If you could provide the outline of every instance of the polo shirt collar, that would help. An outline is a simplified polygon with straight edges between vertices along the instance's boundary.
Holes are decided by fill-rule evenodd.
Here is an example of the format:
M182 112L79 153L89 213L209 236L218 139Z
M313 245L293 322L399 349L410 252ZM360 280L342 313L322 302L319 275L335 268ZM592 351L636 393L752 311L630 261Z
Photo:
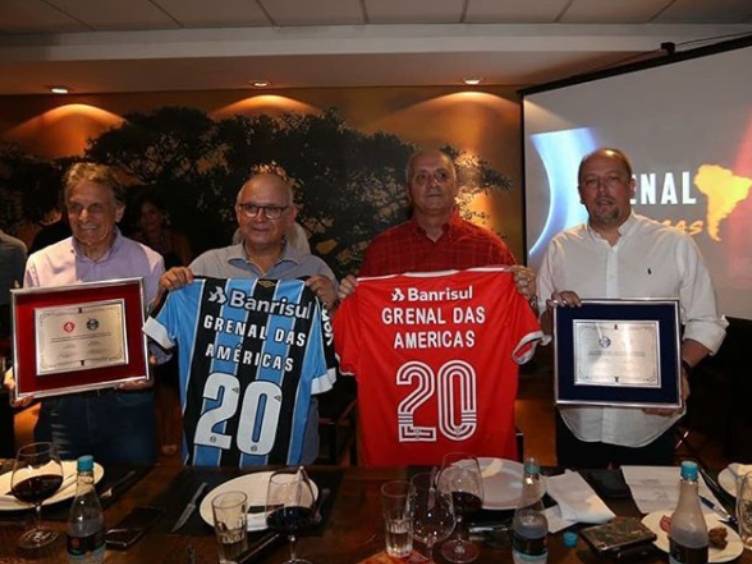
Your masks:
M462 219L460 216L458 208L456 206L453 210L447 223L442 226L443 233L442 238L446 235L451 240L455 238L459 233L463 223ZM411 217L408 222L415 233L427 237L426 232L418 223L414 217Z
M303 254L285 241L282 253L275 265L284 262L292 262L296 264L300 264L303 258ZM249 263L253 264L247 255L243 244L245 243L241 242L237 244L229 247L227 257L227 262L232 263L238 261L242 263Z

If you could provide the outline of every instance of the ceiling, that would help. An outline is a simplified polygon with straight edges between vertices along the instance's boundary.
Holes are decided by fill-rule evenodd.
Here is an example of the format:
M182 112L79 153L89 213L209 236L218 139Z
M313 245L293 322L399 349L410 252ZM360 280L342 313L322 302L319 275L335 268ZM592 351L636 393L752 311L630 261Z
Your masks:
M680 51L752 32L752 0L0 0L0 94L45 94L49 86L61 84L78 93L251 88L249 81L266 79L276 88L420 85L457 85L466 77L481 77L486 85L526 86L659 55L661 42L674 42Z

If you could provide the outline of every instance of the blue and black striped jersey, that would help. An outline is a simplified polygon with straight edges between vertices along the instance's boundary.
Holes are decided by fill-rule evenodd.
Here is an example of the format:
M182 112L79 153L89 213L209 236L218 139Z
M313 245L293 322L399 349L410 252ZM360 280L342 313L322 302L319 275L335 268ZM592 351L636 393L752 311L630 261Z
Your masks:
M332 387L336 375L331 324L325 309L302 280L234 279L196 278L192 283L168 294L167 299L147 320L143 331L165 348L178 347L181 404L183 415L185 464L210 466L240 466L264 464L298 464L303 454L303 442L312 394L323 393Z

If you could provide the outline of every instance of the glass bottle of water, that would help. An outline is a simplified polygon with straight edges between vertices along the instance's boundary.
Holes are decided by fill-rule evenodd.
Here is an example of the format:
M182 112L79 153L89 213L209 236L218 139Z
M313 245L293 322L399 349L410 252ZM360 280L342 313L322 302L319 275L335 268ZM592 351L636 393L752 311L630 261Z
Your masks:
M69 562L92 564L103 562L105 554L105 537L103 513L94 485L94 464L92 456L88 455L79 458L77 462L77 479L76 494L69 514L67 530L67 550Z
M698 483L697 478L698 472L697 463L690 461L683 461L681 467L681 474L679 500L675 511L672 516L669 537L670 550L669 561L673 564L685 564L704 563L708 561L708 535L707 526L700 505L698 494Z
M543 512L544 508L542 500L544 490L539 466L534 458L528 458L525 463L521 497L514 514L513 525L513 559L516 564L546 563L547 559L547 539L548 525L547 520Z

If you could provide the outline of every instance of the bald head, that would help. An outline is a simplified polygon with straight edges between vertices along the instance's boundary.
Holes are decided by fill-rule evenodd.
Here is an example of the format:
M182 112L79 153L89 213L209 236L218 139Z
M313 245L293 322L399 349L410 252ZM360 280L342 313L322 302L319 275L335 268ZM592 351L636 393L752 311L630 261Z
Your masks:
M284 205L289 206L293 204L293 193L291 185L279 175L269 172L265 172L252 175L243 185L237 193L236 200L236 205L248 199L245 196L260 188L267 192L279 193L283 197Z
M588 163L597 158L603 158L610 159L618 163L620 163L623 168L626 178L631 178L633 173L631 164L625 153L619 149L604 147L602 147L590 153L583 158L578 169L578 183L582 183L583 171Z

